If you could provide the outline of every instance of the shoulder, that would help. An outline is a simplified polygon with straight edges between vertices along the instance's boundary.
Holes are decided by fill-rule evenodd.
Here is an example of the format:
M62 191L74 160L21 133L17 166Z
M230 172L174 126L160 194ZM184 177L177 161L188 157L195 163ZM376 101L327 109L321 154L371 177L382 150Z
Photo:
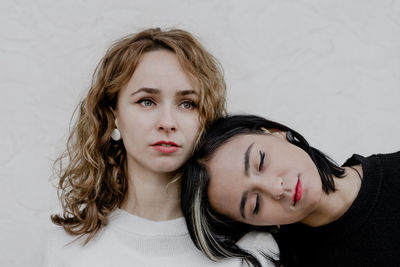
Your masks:
M253 231L248 233L239 240L238 243L241 247L245 247L260 246L269 248L273 249L276 248L277 250L277 245L275 240L271 234L267 232L255 231Z
M83 266L79 264L79 262L81 257L96 243L95 240L91 240L88 245L84 245L87 236L70 235L61 227L57 227L50 230L47 235L45 248L44 251L44 262L43 266L47 267L54 266Z
M364 163L365 167L370 169L374 168L379 169L379 174L380 174L384 177L385 181L389 181L391 180L399 182L400 180L400 150L399 152L384 154L376 154L366 158L365 159L366 162ZM378 173L375 174L378 175Z
M381 158L384 165L394 166L393 167L397 169L395 170L400 170L400 151L397 152L388 154L378 154L377 156Z
M73 236L66 233L62 227L58 227L51 229L47 234L47 242L46 248L49 249L53 249L61 247L63 247L74 241L77 237L78 236Z
M370 155L370 156L365 157L358 154L353 154L353 156L348 159L343 165L344 166L349 166L367 162L374 161L378 159L387 164L399 164L400 162L400 151L392 153L390 153L382 154L384 153Z
M47 234L46 242L44 252L44 262L43 266L47 267L54 266L62 266L64 255L64 249L68 244L72 244L76 237L74 237L66 233L62 227L57 227L50 230Z
M384 192L388 193L387 196L392 198L394 202L398 202L399 198L399 194L398 193L400 189L400 151L395 153L387 154L381 154L376 156L380 158L381 171L383 178L383 188Z
M344 163L343 166L351 166L356 165L361 163L364 174L364 176L381 177L385 177L385 180L390 179L390 177L394 177L397 179L400 174L400 151L394 153L380 154L374 154L370 156L366 157L360 156L362 155L355 154Z
M257 231L253 231L248 233L242 238L237 243L241 248L246 250L251 253L258 258L261 262L263 266L274 266L274 264L263 256L263 254L272 258L277 259L279 258L279 249L277 244L274 238L270 233Z

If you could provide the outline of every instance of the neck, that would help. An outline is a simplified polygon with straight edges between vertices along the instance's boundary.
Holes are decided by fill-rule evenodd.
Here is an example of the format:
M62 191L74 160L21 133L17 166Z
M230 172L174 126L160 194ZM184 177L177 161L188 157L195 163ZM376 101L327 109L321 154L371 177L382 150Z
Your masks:
M361 181L356 171L350 168L345 167L345 176L342 178L334 177L336 191L328 194L324 193L317 208L309 215L300 222L312 227L316 227L328 224L336 220L342 216L350 207L354 201L357 196L361 186ZM360 174L362 172L361 165L354 166Z
M182 212L180 208L180 181L173 181L175 174L167 173L154 172L137 165L133 166L128 161L128 189L125 197L121 205L121 209L143 218L155 221L162 221L174 219L182 216Z

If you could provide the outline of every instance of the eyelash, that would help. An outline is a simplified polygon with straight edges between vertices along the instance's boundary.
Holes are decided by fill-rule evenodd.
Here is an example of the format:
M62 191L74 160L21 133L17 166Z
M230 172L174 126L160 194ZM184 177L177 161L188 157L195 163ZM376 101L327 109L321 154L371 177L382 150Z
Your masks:
M142 105L144 107L149 107L155 104L154 101L148 98L144 98L139 100L135 103ZM146 101L151 102L151 105L146 105L143 103L148 102Z
M187 100L183 101L178 105L181 106L186 109L190 109L191 110L196 108L197 106L195 102L190 100ZM190 104L190 107L188 108L183 107L182 105L187 104L187 103Z
M265 159L265 152L262 152L261 150L259 151L260 157L260 161L258 169L258 171L259 173L262 169Z
M265 159L265 152L259 150L260 158L260 160L258 168L258 172L260 172L262 169ZM253 215L257 215L259 211L260 203L260 197L259 193L257 193L256 198L256 202L255 206L253 210Z
M259 193L257 193L256 199L256 203L253 211L253 215L254 215L258 214L260 205L259 197L260 199Z

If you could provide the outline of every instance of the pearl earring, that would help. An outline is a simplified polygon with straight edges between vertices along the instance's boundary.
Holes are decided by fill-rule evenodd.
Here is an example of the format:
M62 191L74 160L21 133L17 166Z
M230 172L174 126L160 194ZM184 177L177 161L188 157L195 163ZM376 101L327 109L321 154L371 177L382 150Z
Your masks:
M120 131L116 128L112 131L111 136L111 138L115 141L119 141L121 138Z

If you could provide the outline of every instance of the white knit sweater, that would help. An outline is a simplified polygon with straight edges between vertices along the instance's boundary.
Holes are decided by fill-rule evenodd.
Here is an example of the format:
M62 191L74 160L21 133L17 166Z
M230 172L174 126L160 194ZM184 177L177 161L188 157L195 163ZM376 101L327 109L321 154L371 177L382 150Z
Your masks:
M47 245L44 264L45 267L72 267L135 266L154 266L161 267L172 266L176 267L219 266L246 266L238 259L233 259L216 262L211 261L196 248L190 239L184 218L180 218L168 221L155 222L138 217L120 209L110 214L109 223L87 245L83 246L83 238L75 241L76 237L70 236L60 227L50 234ZM277 246L274 240L268 233L250 233L239 242L241 246L254 252L258 250L278 252ZM261 258L258 253L259 258L263 260L263 267L271 264L266 260Z

